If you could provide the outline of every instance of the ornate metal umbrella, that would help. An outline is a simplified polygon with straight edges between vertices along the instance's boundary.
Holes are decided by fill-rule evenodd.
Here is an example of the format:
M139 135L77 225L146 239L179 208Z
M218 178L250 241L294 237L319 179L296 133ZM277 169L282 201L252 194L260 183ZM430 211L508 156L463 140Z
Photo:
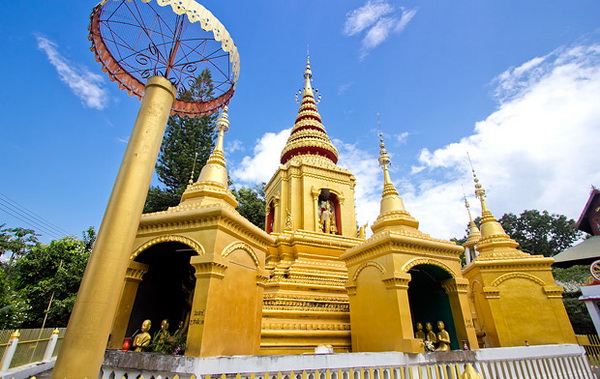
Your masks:
M152 76L161 76L167 78L177 88L178 96L173 105L172 112L184 116L192 116L210 114L228 103L232 96L239 73L239 57L236 46L225 28L211 12L194 1L186 0L104 0L94 8L90 17L89 38L92 43L92 50L112 81L118 81L120 89L125 89L133 96L143 97L145 81ZM213 97L199 96L190 91L199 79L201 72L206 69L210 71L214 93Z

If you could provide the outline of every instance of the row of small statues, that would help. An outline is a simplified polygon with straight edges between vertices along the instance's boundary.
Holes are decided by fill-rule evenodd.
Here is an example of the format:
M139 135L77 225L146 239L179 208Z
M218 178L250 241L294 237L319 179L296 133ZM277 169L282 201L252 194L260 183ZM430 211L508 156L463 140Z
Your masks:
M429 348L430 351L450 351L450 338L449 334L445 329L445 325L443 321L438 321L437 323L438 331L437 335L433 330L433 325L429 322L425 322L425 328L426 332L423 331L423 325L420 321L416 323L416 327L415 338L421 339L426 347L428 346L435 347L435 349Z
M185 343L184 339L186 334L183 328L183 323L180 323L179 327L173 335L169 332L169 321L167 319L162 320L160 330L152 337L149 332L151 328L151 320L144 320L141 326L140 332L135 335L133 339L133 345L134 351L139 352L150 351L162 353L179 354L185 350Z

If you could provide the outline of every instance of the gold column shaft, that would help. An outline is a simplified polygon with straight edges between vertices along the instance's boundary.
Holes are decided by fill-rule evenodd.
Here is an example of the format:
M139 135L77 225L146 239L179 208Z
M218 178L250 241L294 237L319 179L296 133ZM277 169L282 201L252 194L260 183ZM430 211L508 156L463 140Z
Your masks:
M52 379L73 378L98 378L107 342L116 311L133 243L137 230L169 114L177 92L168 80L162 77L153 77L148 80L140 109L99 230L96 242L84 275L56 365L52 374Z

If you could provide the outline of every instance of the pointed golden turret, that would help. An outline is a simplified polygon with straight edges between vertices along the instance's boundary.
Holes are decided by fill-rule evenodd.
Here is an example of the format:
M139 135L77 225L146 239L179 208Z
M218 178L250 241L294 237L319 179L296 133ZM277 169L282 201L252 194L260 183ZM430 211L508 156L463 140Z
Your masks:
M470 205L467 199L466 194L464 197L465 206L467 210L469 218L469 232L467 240L463 245L466 248L474 250L477 244L481 238L481 233L479 229L475 223L472 217L470 210Z
M518 243L508 236L501 225L495 218L487 206L485 200L486 194L474 171L472 169L475 185L475 196L480 200L482 212L480 228L481 232L481 237L477 249L479 253L477 260L484 260L500 258L507 258L530 257L530 255L517 250Z
M230 123L228 119L228 108L224 107L216 123L216 128L218 131L218 135L215 147L206 164L202 169L198 179L194 184L188 185L182 197L182 204L189 201L197 202L201 200L203 204L209 201L214 202L215 199L223 200L227 203L235 208L238 203L235 198L228 189L228 175L223 147L224 133L229 130ZM214 199L212 201L207 199Z
M470 205L467 199L466 195L464 195L464 200L465 206L467 210L469 218L469 231L467 239L463 245L466 249L465 253L466 263L469 264L478 254L476 248L481 238L481 234L479 229L475 223L472 217L470 210Z
M312 73L310 66L310 57L307 57L306 66L304 73L305 84L301 94L302 95L301 104L293 127L289 138L281 154L281 163L284 164L289 161L292 157L299 155L318 155L330 159L333 163L337 163L338 157L338 153L336 149L332 144L321 121L321 117L316 106L315 93L311 87Z
M380 213L372 228L373 234L388 227L397 228L407 228L418 229L419 222L408 213L401 198L391 180L388 167L391 161L390 157L385 148L382 132L380 135L380 154L378 159L379 163L383 170L383 185L382 198L380 204Z

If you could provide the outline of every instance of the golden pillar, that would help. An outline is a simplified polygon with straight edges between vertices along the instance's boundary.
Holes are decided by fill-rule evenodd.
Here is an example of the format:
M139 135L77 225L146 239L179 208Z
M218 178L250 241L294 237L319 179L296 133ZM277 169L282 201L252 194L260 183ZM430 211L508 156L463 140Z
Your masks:
M109 342L108 348L113 349L117 349L121 348L125 337L128 325L139 284L143 280L143 276L148 270L149 265L133 261L132 261L127 269L124 285L119 304L113 325L111 335Z
M451 278L443 281L441 284L448 297L450 304L459 345L462 348L461 341L467 341L471 349L478 349L479 345L477 341L477 337L471 316L472 316L468 298L469 288L469 281L464 278Z
M226 261L219 254L208 254L210 255L196 256L191 258L190 263L195 269L196 282L190 320L188 329L185 355L197 357L215 355L208 351L211 347L206 345L203 341L209 294L210 290L215 291L215 287L219 287L221 281L225 274L227 267Z
M147 81L144 97L119 171L105 213L96 242L84 275L56 365L51 378L97 378L99 373L112 324L120 296L130 254L168 118L176 93L174 86L164 77L152 77Z

